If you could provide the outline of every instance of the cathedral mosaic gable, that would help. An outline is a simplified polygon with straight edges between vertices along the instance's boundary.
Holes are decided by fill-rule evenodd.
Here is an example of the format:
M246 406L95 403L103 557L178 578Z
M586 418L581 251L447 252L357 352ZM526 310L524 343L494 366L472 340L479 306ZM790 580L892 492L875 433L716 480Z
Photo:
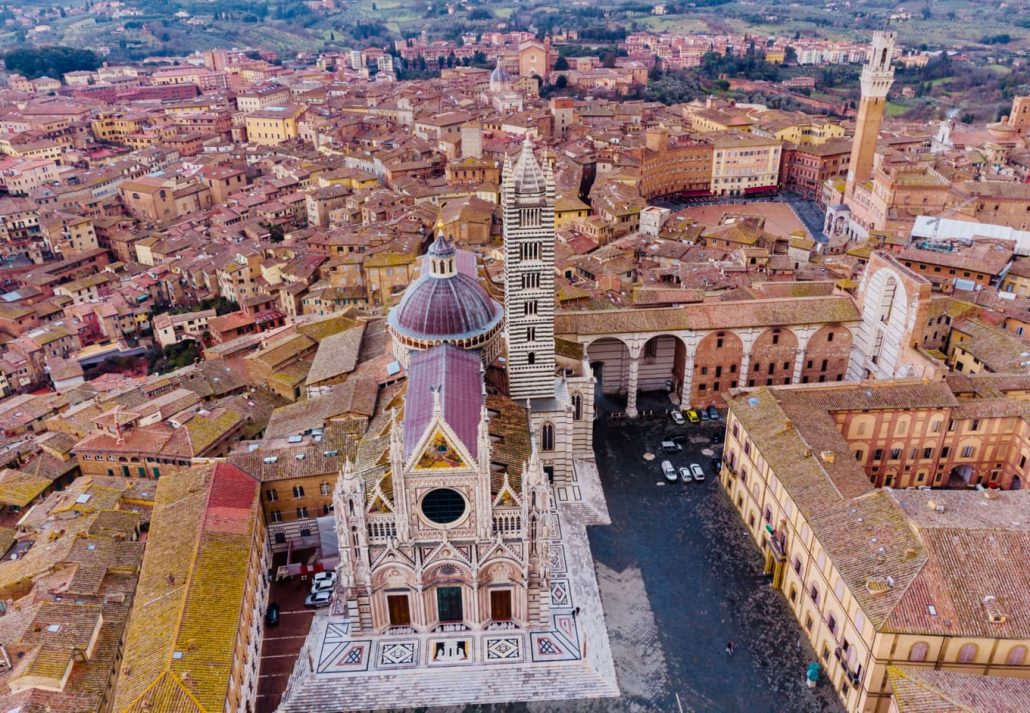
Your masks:
M419 456L415 459L414 468L420 470L465 468L469 467L457 448L449 440L442 430L438 427L433 433Z

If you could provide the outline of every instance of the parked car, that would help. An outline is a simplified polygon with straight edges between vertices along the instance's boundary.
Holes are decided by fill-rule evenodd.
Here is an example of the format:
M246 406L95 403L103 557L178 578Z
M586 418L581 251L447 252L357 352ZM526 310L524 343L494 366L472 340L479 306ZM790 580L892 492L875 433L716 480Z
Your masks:
M662 460L661 467L662 471L667 481L672 482L677 481L677 472L675 467L667 460Z
M278 625L280 617L280 606L276 603L271 603L266 612L265 621L268 626L274 626Z
M718 411L714 405L709 405L707 410L709 416L711 420L716 421L720 420L720 415Z
M690 470L694 480L699 482L705 480L705 475L700 465L696 463L692 463L690 466Z
M673 410L670 415L673 422L678 425L683 425L685 422L683 415L679 410Z
M709 413L706 408L698 409L698 414L701 421L707 421L711 420Z
M674 441L670 440L663 440L660 445L661 449L664 453L674 453L678 452L682 450L682 446L678 443Z
M336 571L324 571L315 574L312 578L313 583L329 582L334 585L335 585L337 578Z
M695 424L699 423L701 419L697 411L692 409L686 412L687 419L690 423Z
M306 598L304 603L306 607L315 608L319 608L327 606L333 601L333 589L325 589L311 594Z
M679 468L679 473L681 481L685 483L690 482L692 479L691 470L684 466Z
M718 431L713 437L712 440L713 444L719 444L723 443L724 435L722 431Z
M325 579L313 581L311 587L311 594L323 591L332 591L335 587L335 580Z
M713 457L711 460L711 464L714 472L718 474L721 472L722 465L722 461L720 457Z

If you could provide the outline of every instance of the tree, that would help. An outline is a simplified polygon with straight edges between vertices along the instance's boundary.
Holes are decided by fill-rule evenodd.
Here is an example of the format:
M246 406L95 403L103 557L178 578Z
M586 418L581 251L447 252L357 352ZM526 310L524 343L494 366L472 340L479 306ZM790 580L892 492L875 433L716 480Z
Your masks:
M271 242L275 243L282 242L285 237L285 233L284 229L281 225L269 223L265 223L261 226L267 230L268 230Z
M61 46L30 48L26 47L13 50L6 55L4 61L7 70L21 74L31 79L46 76L58 78L69 72L76 71L94 71L100 66L99 60L93 51Z
M561 90L567 88L568 84L568 80L566 75L559 75L556 80L554 85L556 89Z
M566 71L570 69L569 64L565 57L559 56L555 63L554 67L555 71Z

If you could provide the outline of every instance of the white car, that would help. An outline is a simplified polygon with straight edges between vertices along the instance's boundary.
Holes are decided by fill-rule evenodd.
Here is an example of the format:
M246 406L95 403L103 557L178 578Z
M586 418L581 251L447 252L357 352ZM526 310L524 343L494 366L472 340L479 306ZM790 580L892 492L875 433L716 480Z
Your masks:
M666 480L670 482L675 482L678 477L676 469L667 459L661 462L661 468Z
M690 469L684 466L679 468L679 473L681 481L685 483L692 481L692 475Z
M324 580L312 581L311 594L315 594L324 591L332 591L335 587L335 579L322 579Z
M684 425L685 421L683 414L677 410L673 410L670 415L673 422L678 425Z
M307 597L304 602L305 606L312 608L319 608L327 606L333 601L333 589L321 590L323 591L314 592Z
M335 585L337 578L336 571L323 571L312 576L312 584L328 581Z
M705 475L700 465L696 463L692 463L690 466L690 470L694 480L697 481L705 481Z

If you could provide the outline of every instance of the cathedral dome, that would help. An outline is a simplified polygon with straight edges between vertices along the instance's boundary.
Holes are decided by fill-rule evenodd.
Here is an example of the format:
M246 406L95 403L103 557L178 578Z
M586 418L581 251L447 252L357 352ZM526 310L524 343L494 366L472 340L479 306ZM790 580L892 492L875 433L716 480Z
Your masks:
M499 332L503 318L503 311L473 276L457 268L460 254L440 235L430 248L425 259L422 275L408 286L399 304L389 312L388 323L395 339L408 348L423 349L443 343L450 343L467 349L484 348Z

